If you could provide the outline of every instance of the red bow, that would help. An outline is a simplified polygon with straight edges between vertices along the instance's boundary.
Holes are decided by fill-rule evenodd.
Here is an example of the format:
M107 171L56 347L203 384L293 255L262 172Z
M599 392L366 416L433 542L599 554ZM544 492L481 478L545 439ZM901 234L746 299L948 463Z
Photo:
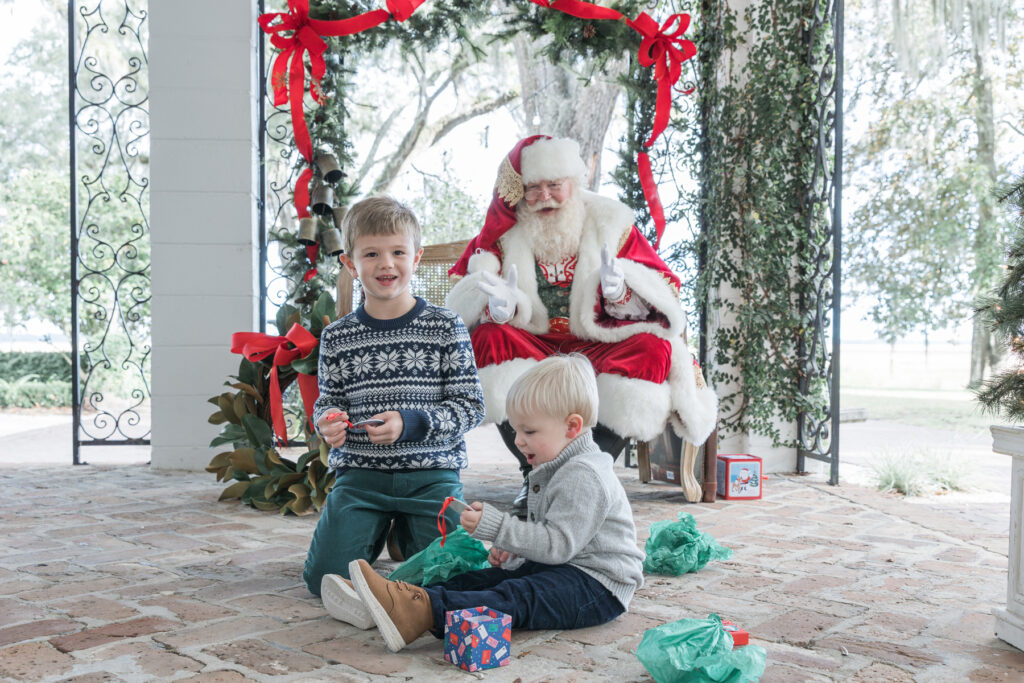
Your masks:
M639 50L638 61L645 67L654 66L654 76L658 86L654 125L650 136L644 147L651 147L668 125L671 106L671 88L680 78L683 62L695 56L696 50L694 43L681 37L689 27L690 19L689 14L674 14L660 27L654 19L642 12L632 21L617 11L580 0L530 0L535 4L586 20L622 20L643 36ZM666 224L663 209L647 153L639 152L637 160L641 184L657 234L654 247L658 246Z
M319 342L314 335L296 322L285 336L274 336L253 332L240 332L232 334L231 352L242 354L251 362L256 362L264 359L273 354L273 365L270 375L269 395L272 421L276 434L282 443L288 442L283 411L283 401L278 376L278 367L288 365L300 358L308 356L317 346ZM319 389L316 376L299 373L297 379L308 421L313 413L313 405L319 394Z
M333 21L310 19L309 14L309 0L288 0L288 12L260 14L258 21L263 31L271 35L271 43L280 51L273 64L271 82L274 93L274 105L279 106L290 101L292 122L297 148L307 161L312 161L312 145L304 115L302 102L305 91L305 75L304 54L309 53L311 80L309 91L316 102L323 104L320 82L326 71L326 65L323 55L328 46L321 36L338 36L355 34L379 25L391 17L401 22L406 20L425 0L387 0L388 10L379 9L346 19ZM280 22L272 25L276 18Z
M658 84L657 100L655 120L650 138L645 142L645 146L651 147L667 126L671 103L671 86L677 82L681 75L683 62L695 56L696 50L694 43L681 37L689 27L690 19L689 14L673 14L659 27L656 21L645 13L640 13L634 21L628 23L643 36L638 57L640 64L646 67L654 66L654 76ZM675 30L671 30L673 24L677 24Z

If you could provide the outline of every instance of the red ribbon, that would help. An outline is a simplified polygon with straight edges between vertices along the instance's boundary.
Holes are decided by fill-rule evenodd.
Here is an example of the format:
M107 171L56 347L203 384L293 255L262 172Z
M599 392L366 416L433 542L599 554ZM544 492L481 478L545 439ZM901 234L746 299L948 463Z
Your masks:
M297 147L307 161L313 161L312 146L303 108L303 99L305 92L305 72L304 55L309 54L311 78L309 92L318 104L324 103L320 83L327 69L323 55L328 46L321 36L333 36L352 35L377 26L392 17L401 22L409 18L424 0L386 0L388 10L378 9L346 19L331 21L309 18L309 0L288 0L288 12L260 14L258 21L263 31L271 36L271 42L279 51L272 67L271 83L274 94L274 106L280 106L290 101L292 123Z
M580 0L530 0L535 4L587 20L625 20L627 24L643 36L639 50L638 61L645 67L654 67L654 77L658 86L654 121L650 138L643 145L650 148L668 125L671 107L671 88L680 79L683 62L696 55L696 47L694 43L681 37L690 25L690 15L683 13L672 14L661 26L647 14L642 12L632 21L617 11ZM666 226L663 207L653 175L650 160L646 153L640 152L637 157L638 172L642 187L657 234L654 246L656 249Z
M281 442L288 442L283 410L283 403L278 374L278 366L287 366L297 359L308 356L319 343L314 335L296 322L285 336L275 336L252 332L237 332L232 335L231 352L242 354L251 362L256 362L264 359L273 354L269 393L272 422L276 433ZM299 373L297 380L307 419L311 420L313 405L319 394L319 389L316 376Z
M307 282L319 273L316 266L319 244L307 245L306 248L307 257L311 265L304 275L303 281Z
M613 9L595 5L579 0L530 0L534 3L546 8L557 10L575 17L583 19L604 20L621 20L625 16Z
M297 180L293 194L293 199L296 209L298 218L310 217L309 207L310 203L310 183L313 176L313 172L312 168L307 168L302 171Z
M653 174L649 157L646 152L639 152L637 156L638 173L644 195L648 205L650 214L655 225L656 233L656 240L653 246L657 249L666 224L663 207Z
M437 527L441 535L440 547L443 548L446 538L447 533L446 526L446 520L444 516L444 513L454 499L454 497L450 496L446 497L438 514L437 521Z
M650 138L645 142L645 146L650 147L667 127L671 105L671 86L677 82L681 75L682 63L696 55L696 48L693 42L680 37L689 28L690 18L689 14L673 14L659 27L656 21L643 12L629 24L643 36L638 57L639 62L646 67L654 66L654 76L658 86L655 120ZM675 30L671 29L675 23Z

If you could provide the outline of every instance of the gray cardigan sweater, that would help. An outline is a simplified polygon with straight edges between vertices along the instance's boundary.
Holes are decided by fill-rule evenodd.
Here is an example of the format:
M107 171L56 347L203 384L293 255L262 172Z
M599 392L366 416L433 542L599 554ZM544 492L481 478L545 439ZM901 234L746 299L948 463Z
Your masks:
M639 548L631 509L624 489L613 469L613 458L598 449L589 430L571 441L554 460L535 467L529 474L529 489L526 520L520 520L485 503L480 522L471 536L491 542L498 548L539 563L552 565L569 564L591 575L609 590L627 610L634 591L643 585L642 563L644 555Z

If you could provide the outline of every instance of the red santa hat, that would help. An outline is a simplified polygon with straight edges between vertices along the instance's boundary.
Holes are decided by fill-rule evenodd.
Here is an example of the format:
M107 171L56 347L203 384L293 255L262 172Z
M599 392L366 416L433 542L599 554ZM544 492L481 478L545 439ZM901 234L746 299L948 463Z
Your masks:
M489 251L500 258L497 245L500 238L517 223L516 208L524 196L525 185L546 180L555 180L563 178L583 178L587 169L581 158L577 141L565 138L554 138L544 135L534 135L519 141L502 161L499 167L491 202L480 233L470 241L462 255L448 273L460 277L466 274L470 257L482 251Z

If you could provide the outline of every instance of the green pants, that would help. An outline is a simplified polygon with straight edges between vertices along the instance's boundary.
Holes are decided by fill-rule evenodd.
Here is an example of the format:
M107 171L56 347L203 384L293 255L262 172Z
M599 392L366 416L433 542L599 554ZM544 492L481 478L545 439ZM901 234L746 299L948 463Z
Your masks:
M432 469L398 472L358 469L350 469L339 475L325 502L308 551L303 577L310 591L319 597L321 580L324 574L338 574L348 579L348 565L351 560L364 559L371 563L381 554L392 520L394 524L393 534L399 548L406 558L422 550L440 535L437 517L446 496L462 499L462 487L458 470ZM445 514L448 531L455 530L459 517L449 509Z

